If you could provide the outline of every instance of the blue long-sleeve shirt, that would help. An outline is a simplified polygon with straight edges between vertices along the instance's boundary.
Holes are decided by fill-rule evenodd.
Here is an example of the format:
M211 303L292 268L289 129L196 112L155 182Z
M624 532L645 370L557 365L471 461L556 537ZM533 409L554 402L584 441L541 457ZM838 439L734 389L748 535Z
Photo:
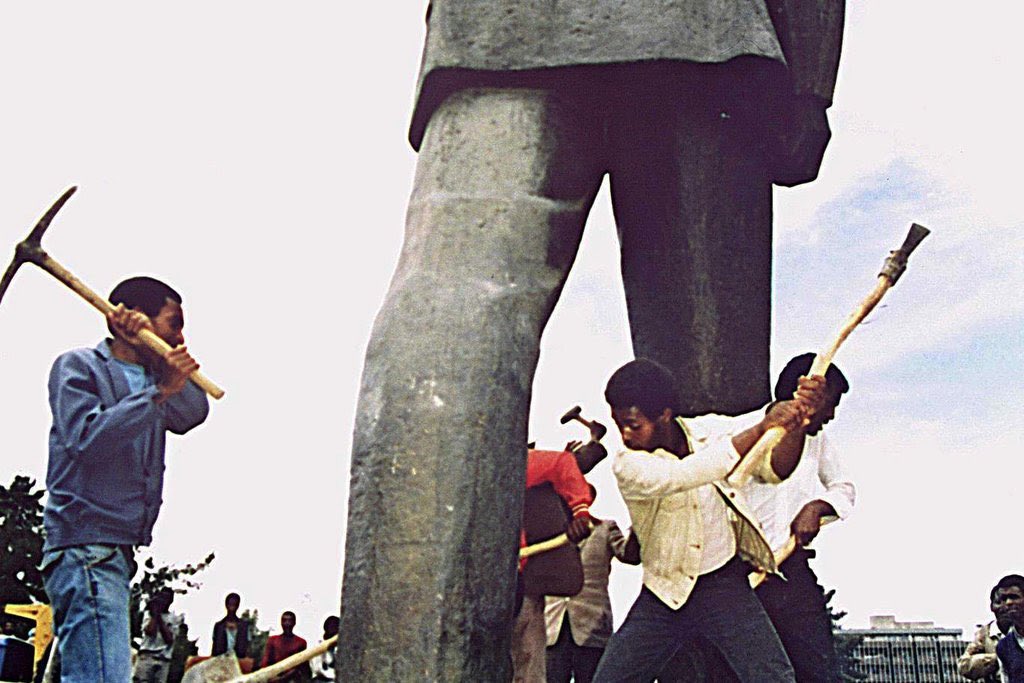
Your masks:
M203 391L191 383L159 405L155 401L159 391L150 377L143 388L133 392L123 371L111 354L108 339L94 348L75 349L57 357L49 377L49 397L53 420L49 436L49 457L46 483L48 495L44 510L45 550L90 543L125 545L145 545L151 543L153 527L162 502L166 431L182 434L205 421L210 407Z

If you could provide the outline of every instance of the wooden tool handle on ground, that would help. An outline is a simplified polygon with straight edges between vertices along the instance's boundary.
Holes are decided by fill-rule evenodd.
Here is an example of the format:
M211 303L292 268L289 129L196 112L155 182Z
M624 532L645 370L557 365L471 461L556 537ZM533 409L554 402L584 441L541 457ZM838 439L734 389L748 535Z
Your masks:
M267 683L276 677L304 663L325 652L335 645L338 639L337 634L312 648L298 652L276 663L259 670L234 679L231 683Z
M78 294L100 312L106 316L115 310L115 306L106 299L98 294L51 257L44 253L41 259L34 262ZM214 399L219 399L223 397L224 391L201 372L197 370L190 375L190 380ZM138 335L145 345L162 356L171 350L171 346L149 329L143 329Z

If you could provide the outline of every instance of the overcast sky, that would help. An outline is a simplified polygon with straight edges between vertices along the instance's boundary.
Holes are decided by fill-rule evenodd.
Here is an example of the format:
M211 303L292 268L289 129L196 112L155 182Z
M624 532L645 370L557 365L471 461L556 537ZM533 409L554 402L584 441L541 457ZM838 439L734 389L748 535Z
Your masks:
M164 506L150 553L160 562L190 563L217 552L201 590L178 600L204 653L225 592L236 589L267 629L285 608L298 612L297 632L316 641L323 617L337 610L352 422L364 347L397 257L415 160L405 138L423 37L425 2L180 2L172 4L96 1L3 4L0 8L0 263L54 199L71 184L81 187L45 235L52 256L104 294L124 276L149 272L168 280L184 295L188 344L208 375L228 390L202 429L170 441ZM776 192L773 370L794 354L822 347L873 284L881 262L915 220L933 229L899 284L836 357L854 386L829 429L859 484L854 517L821 533L817 570L853 628L877 613L968 629L988 617L987 590L1002 574L1024 571L1024 549L1003 527L1019 528L1021 364L1024 312L1019 159L1024 158L1019 80L1024 60L1017 45L1024 12L1017 3L942 4L920 0L850 2L832 125L834 136L817 183ZM613 223L605 191L592 214L576 266L544 337L531 418L531 436L548 448L584 434L557 422L573 404L611 424L600 394L608 375L630 356ZM95 344L106 332L101 317L49 277L26 265L0 305L0 483L22 473L44 480L49 419L45 385L52 358L70 347ZM596 472L599 512L629 524L605 463ZM618 620L638 588L636 572L617 569L612 588Z

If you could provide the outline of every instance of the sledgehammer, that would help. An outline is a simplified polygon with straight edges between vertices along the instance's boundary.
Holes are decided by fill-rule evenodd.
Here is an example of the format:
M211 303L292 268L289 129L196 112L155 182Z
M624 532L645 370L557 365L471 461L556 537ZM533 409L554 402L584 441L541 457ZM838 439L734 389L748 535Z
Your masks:
M26 239L16 245L14 257L0 281L0 302L22 263L31 262L50 274L71 289L106 316L116 308L112 304L86 285L46 253L41 246L41 239L54 217L78 188L73 185L59 198L39 220ZM145 328L137 334L141 340L151 349L162 356L171 350L171 346L151 330ZM196 371L190 377L191 381L201 388L213 398L220 399L225 392L200 372Z
M581 407L577 405L572 408L560 417L560 424L566 424L570 421L574 420L580 422L591 431L592 437L595 441L599 441L607 433L607 427L601 423L597 423L584 419L581 415Z

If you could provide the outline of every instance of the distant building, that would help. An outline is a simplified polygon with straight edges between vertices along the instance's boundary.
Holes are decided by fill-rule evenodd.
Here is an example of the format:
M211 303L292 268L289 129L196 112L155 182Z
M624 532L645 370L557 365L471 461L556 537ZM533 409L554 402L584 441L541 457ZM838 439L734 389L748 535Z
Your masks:
M869 677L864 680L874 683L958 683L966 680L957 673L957 659L968 643L962 640L962 629L936 628L932 622L899 622L891 615L871 616L869 629L842 629L841 633L864 638L854 652L859 664L858 670Z

